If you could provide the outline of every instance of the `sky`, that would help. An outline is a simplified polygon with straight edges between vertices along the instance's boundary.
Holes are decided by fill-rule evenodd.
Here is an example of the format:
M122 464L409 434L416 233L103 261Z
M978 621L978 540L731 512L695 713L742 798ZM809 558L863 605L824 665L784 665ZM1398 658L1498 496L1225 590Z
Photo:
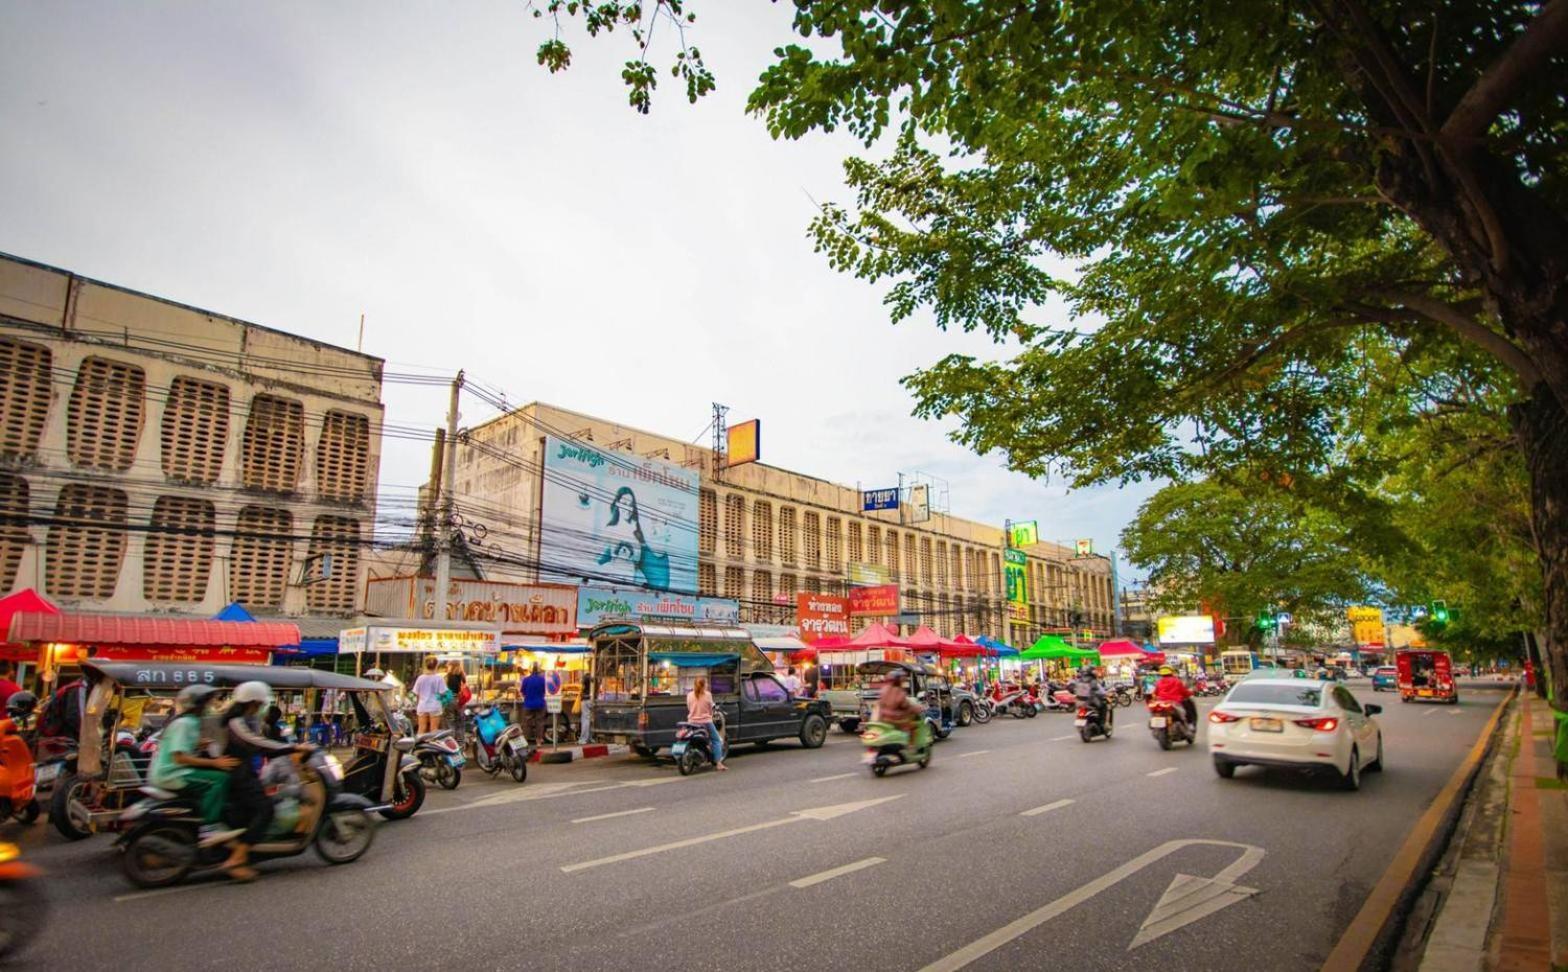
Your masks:
M1107 552L1153 486L1072 491L1005 471L1000 456L977 456L947 439L951 426L916 419L900 378L955 351L994 358L1006 353L981 336L941 332L926 317L891 325L880 288L833 271L805 236L816 202L850 202L840 162L862 148L846 135L777 142L743 108L747 91L789 29L790 4L705 2L691 35L719 80L717 91L691 106L666 74L649 117L631 111L619 73L628 42L567 35L575 54L570 71L550 76L533 57L546 31L521 2L97 2L7 0L0 14L0 251L351 349L365 314L364 351L387 359L389 371L465 372L517 403L541 400L662 433L698 439L716 401L730 406L731 420L761 419L766 463L870 489L917 470L947 480L952 514L988 522L1037 519L1043 539L1091 538ZM389 424L437 426L444 421L445 391L388 383L383 394ZM380 474L383 490L416 485L428 471L428 444L387 439ZM469 401L462 424L476 424L494 413ZM1065 324L1060 308L1042 308L1042 318Z

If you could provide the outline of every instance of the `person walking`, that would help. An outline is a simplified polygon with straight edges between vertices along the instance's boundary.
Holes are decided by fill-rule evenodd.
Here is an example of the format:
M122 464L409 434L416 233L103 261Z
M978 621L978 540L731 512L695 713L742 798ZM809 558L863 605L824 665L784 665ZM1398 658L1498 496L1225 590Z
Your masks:
M581 690L579 698L580 718L579 742L585 745L591 743L591 719L593 701L594 681L592 674L585 673L581 685Z
M417 733L421 735L438 730L443 708L441 697L447 691L445 677L437 671L439 662L435 656L428 656L425 661L423 673L415 680L412 690L416 700Z
M787 668L786 674L783 680L784 685L791 697L796 697L801 694L802 686L801 680L796 673L796 669L792 666Z
M537 747L543 742L546 711L546 681L539 666L536 662L530 669L530 674L523 679L521 687L523 710L523 723L524 737L531 748Z
M695 681L693 688L687 695L687 722L699 724L705 726L709 733L716 770L727 771L723 761L725 753L724 742L714 718L713 698L708 689L707 678L699 676Z
M443 718L447 727L451 729L460 747L466 746L463 707L471 696L467 687L466 677L460 661L454 660L448 663L445 679L446 688L449 696L443 707Z

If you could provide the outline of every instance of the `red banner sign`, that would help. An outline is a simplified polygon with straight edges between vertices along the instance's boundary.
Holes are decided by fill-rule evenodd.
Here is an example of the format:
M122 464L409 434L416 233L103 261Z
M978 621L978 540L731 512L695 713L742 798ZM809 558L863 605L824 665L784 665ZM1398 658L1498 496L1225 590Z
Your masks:
M801 640L809 644L823 637L849 637L849 599L839 596L810 593L797 593L797 620Z
M899 614L899 587L895 584L849 588L849 612L851 616L890 617Z

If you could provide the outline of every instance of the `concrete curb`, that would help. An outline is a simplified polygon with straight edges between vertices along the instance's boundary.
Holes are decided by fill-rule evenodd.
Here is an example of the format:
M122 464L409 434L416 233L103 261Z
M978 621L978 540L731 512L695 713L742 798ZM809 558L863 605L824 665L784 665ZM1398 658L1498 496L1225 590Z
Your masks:
M530 762L552 764L569 763L575 760L627 755L631 749L624 745L588 744L582 745L563 746L558 749L550 748L537 749L531 754Z

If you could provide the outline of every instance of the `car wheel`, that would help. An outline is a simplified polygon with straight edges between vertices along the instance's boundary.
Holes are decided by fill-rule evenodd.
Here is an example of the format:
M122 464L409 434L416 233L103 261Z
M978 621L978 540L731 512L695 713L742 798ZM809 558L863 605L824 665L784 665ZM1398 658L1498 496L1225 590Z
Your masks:
M1233 779L1236 768L1235 764L1223 759L1215 758L1213 761L1214 768L1217 775L1224 779Z
M1358 749L1353 747L1350 755L1348 769L1340 778L1340 787L1347 791L1354 791L1359 790L1361 773L1360 759Z
M813 713L807 716L803 722L799 736L800 741L803 747L809 749L819 748L824 744L827 734L827 723L821 715Z
M958 725L962 727L967 727L973 723L975 710L972 704L965 702L960 707Z
M1376 758L1365 768L1369 772L1381 772L1384 768L1383 762L1384 758L1384 753L1383 740L1379 732L1377 743Z
M648 747L640 744L632 744L632 750L638 756L644 758L650 758L656 756L657 749Z

